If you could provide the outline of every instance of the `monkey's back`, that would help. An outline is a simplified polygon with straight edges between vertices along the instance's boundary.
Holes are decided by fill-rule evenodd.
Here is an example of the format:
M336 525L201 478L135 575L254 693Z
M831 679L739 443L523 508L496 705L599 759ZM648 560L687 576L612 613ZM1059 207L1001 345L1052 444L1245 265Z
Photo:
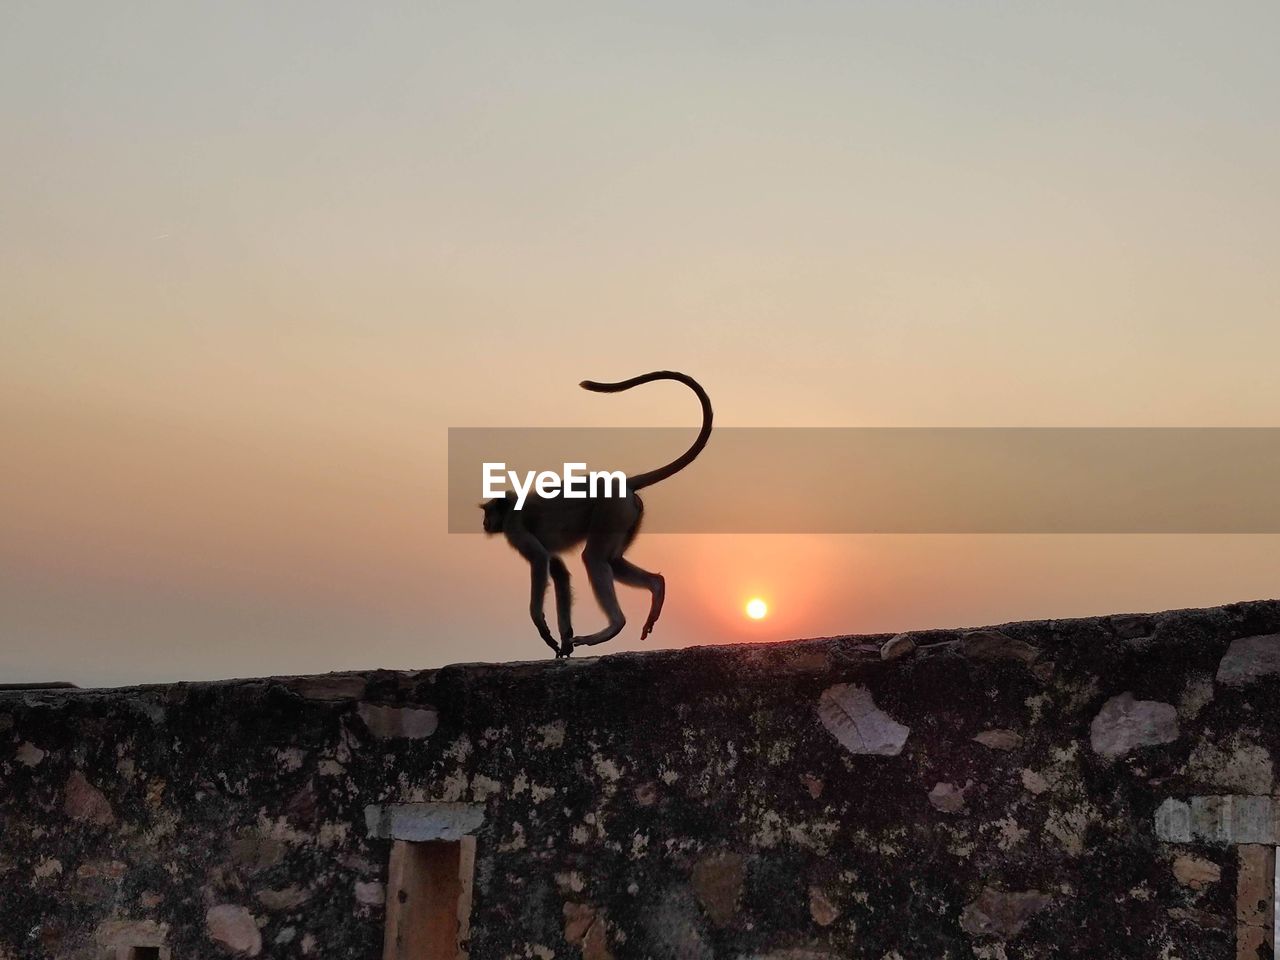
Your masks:
M562 497L544 498L531 495L520 512L523 525L550 552L562 552L583 543L593 528L602 528L634 534L643 513L643 505L636 493L630 492L624 497L568 499Z

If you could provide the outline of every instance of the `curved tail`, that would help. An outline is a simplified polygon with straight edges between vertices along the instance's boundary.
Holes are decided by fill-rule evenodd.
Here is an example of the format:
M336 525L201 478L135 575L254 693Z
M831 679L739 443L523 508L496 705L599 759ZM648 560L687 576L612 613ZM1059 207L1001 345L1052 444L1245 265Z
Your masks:
M702 386L686 374L670 371L656 371L614 383L604 383L592 381L581 381L580 386L593 392L610 393L621 392L643 384L659 380L675 380L688 386L697 396L701 404L703 419L701 429L696 439L684 454L666 465L650 471L627 478L627 490L634 491L652 485L668 478L690 464L706 446L712 430L713 412L710 400Z

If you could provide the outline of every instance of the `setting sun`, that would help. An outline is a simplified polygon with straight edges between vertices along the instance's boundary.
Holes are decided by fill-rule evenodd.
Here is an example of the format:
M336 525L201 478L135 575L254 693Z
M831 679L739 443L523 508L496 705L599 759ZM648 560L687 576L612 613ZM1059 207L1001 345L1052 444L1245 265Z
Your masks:
M745 609L748 616L753 619L758 620L762 619L768 614L768 607L764 600L758 597L750 600L746 605Z

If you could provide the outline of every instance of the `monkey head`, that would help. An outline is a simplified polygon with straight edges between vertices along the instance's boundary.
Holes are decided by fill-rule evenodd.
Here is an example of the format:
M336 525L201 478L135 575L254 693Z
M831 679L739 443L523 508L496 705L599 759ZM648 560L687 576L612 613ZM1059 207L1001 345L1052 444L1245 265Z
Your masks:
M503 532L505 518L511 504L505 497L498 497L479 504L484 513L483 528L485 533L490 535Z

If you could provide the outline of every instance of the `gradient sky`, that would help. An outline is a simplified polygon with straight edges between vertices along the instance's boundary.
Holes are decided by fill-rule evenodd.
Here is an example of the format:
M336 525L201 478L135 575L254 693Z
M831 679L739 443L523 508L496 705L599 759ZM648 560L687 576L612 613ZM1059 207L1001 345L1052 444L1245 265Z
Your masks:
M0 680L108 684L539 657L546 651L526 618L527 570L500 542L444 533L447 426L693 425L697 405L674 384L602 399L575 386L670 366L695 374L711 391L720 423L744 426L1279 425L1280 144L1277 4L892 2L564 4L0 3ZM903 629L1211 604L1280 594L1280 537L956 536L701 537L641 535L631 555L669 578L669 603L650 646ZM626 592L632 623L610 650L635 649L645 597ZM749 624L740 607L755 592L771 600L775 616ZM582 585L581 627L601 623Z

